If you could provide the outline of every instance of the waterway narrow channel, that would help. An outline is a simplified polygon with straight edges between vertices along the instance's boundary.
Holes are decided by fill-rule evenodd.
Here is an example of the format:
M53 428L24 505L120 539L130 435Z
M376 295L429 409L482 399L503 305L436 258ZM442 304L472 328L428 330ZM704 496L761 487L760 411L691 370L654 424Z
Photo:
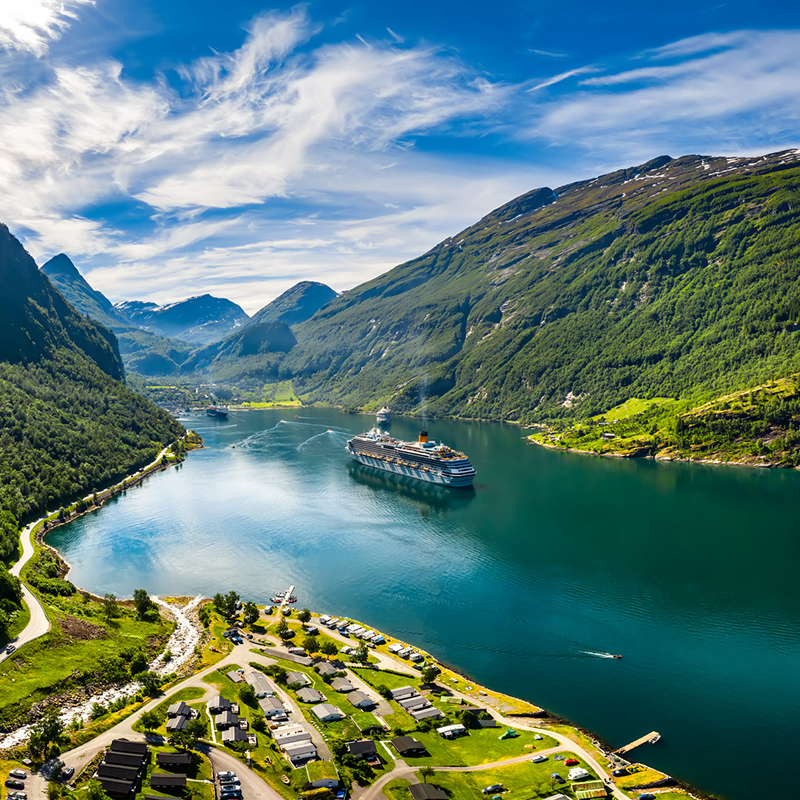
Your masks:
M800 674L800 539L797 535L800 476L797 472L601 459L547 451L525 444L519 428L489 423L429 421L430 435L468 453L479 474L472 492L399 481L351 462L343 450L347 437L370 426L371 419L324 409L234 412L227 422L189 414L182 422L202 434L208 446L177 468L158 475L100 510L54 532L48 539L72 564L71 580L91 590L129 596L138 587L157 594L206 594L235 589L244 597L264 602L277 589L296 584L301 606L354 617L425 648L485 684L546 706L619 746L655 729L663 741L637 751L641 759L729 800L761 800L766 777L791 762L791 748L798 739L797 687ZM416 437L419 421L394 419L391 433L402 438ZM622 661L602 656L620 652Z

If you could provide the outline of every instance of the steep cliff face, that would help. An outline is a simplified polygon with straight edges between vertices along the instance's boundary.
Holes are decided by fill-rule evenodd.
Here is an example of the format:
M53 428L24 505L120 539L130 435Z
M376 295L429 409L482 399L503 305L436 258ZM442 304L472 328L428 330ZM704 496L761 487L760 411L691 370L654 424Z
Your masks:
M110 377L122 380L124 371L116 339L109 330L77 313L39 270L34 261L5 225L0 225L0 361L15 363L34 362L44 357L54 355L57 350L65 349L87 356Z

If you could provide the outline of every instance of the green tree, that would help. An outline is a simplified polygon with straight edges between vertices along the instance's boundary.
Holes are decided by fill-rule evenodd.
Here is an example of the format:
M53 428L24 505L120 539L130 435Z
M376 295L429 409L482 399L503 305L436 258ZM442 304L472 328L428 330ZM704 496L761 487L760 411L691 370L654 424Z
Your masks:
M160 715L154 710L149 710L142 713L140 717L141 724L147 732L151 732L159 727L161 723Z
M298 612L297 619L304 624L310 621L311 617L311 613L308 608L304 608Z
M136 680L140 683L144 691L151 696L155 696L159 694L162 680L155 672L149 671L140 673L136 676Z
M276 632L281 640L287 640L292 638L293 633L290 628L285 618L281 618L278 623L276 627Z
M88 800L110 800L109 796L105 792L99 780L93 779L86 784L86 796Z
M245 625L253 625L259 618L260 612L257 606L254 602L245 602L243 606L243 620Z
M336 644L332 640L327 640L320 645L320 652L324 655L331 657L338 655L338 649Z
M308 654L313 654L320 651L320 646L318 642L317 637L313 636L305 636L302 641L301 646L305 649Z
M140 620L144 620L149 611L155 607L154 603L150 598L146 590L142 589L136 589L133 593L133 598L136 609L137 616Z
M440 671L440 669L434 665L430 664L423 667L421 671L421 678L424 683L433 683Z
M419 775L423 783L429 783L431 778L434 776L434 769L428 765L424 765L419 771Z
M104 618L107 622L113 619L118 618L121 614L120 608L114 593L106 593L102 601Z
M252 687L245 683L239 688L238 695L241 702L248 706L255 707L257 703L257 699L254 691Z
M368 661L369 653L368 649L365 643L362 640L359 644L354 653L351 654L351 659L358 662L362 663L366 663Z
M219 614L224 614L226 607L226 603L224 595L218 592L214 596L212 601L215 609Z
M240 598L237 592L230 590L224 597L224 608L223 613L227 618L231 618L236 614L237 608Z
M59 710L54 707L48 707L42 717L32 725L30 735L28 747L33 756L46 760L53 748L60 744L65 728L64 723Z

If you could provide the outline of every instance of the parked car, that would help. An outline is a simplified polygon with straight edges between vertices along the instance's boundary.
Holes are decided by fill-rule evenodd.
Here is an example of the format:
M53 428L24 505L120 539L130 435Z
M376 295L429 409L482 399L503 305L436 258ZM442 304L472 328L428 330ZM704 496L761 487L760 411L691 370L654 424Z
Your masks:
M539 755L532 757L531 760L534 763L541 763L548 760L547 756L543 755Z
M551 778L555 781L560 784L566 783L565 779L557 773L555 772L551 774Z
M5 652L9 654L13 653L16 649L16 647L12 644L8 644L5 649Z
M9 792L7 796L8 796L8 800L28 800L28 795L24 792Z
M503 790L503 783L497 783L499 784L494 784L483 788L482 791L483 794L493 794Z
M220 782L224 781L228 779L232 779L236 780L237 778L236 773L229 771L222 771L217 774L217 777Z
M25 789L25 784L21 780L10 778L5 781L5 787L12 789L17 789L21 790Z
M28 773L24 770L19 768L10 770L9 775L10 777L19 779L24 781L28 777Z
M651 793L646 793L638 796L638 800L655 800L655 795Z
M60 776L62 780L69 781L73 776L76 770L72 767L68 766L62 768L60 772Z
M237 789L223 790L220 792L220 796L221 800L241 800L242 796L241 788L235 788Z
M612 775L616 777L626 776L630 774L629 770L623 767L612 771Z
M579 763L578 759L570 758L565 761L565 765L568 766L575 766L579 764Z

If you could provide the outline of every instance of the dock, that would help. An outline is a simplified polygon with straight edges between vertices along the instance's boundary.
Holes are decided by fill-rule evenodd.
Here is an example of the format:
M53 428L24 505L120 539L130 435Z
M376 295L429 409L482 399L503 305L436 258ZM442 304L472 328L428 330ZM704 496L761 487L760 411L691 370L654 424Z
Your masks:
M283 609L287 603L288 600L292 595L295 589L295 586L291 586L287 592L285 593L282 601L280 604L278 611L278 616L282 615Z
M657 731L653 731L622 747L614 751L615 754L622 755L648 742L653 738L659 735Z

